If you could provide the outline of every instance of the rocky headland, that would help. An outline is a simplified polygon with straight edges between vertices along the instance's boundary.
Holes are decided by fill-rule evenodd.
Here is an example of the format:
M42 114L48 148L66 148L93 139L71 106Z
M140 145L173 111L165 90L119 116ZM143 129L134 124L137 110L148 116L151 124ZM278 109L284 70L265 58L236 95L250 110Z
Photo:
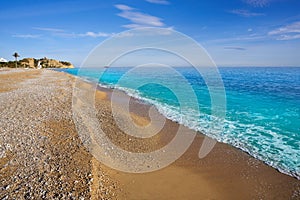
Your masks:
M74 68L73 64L69 62L56 60L54 59L49 59L45 57L45 58L38 59L32 58L25 58L21 60L17 61L17 65L16 65L16 61L2 62L0 62L0 67L3 67L14 68L17 66L17 68L58 68Z

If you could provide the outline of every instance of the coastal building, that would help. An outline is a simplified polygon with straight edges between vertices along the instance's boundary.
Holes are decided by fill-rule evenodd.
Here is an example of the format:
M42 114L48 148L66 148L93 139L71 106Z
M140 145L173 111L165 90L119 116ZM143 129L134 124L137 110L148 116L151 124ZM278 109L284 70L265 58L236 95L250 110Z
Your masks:
M38 60L37 69L41 69L42 67L40 60L39 62Z
M2 58L0 58L0 62L8 62L6 59Z

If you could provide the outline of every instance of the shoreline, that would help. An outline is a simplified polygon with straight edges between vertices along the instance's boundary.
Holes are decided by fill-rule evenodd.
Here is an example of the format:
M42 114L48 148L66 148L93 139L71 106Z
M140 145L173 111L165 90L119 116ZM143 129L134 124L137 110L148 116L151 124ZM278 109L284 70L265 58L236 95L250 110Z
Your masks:
M202 173L204 163L206 164L204 168L208 168L221 177L217 182L212 181L214 186L218 182L223 182L227 186L234 175L236 179L241 178L248 182L252 179L252 184L244 183L240 180L236 180L240 184L246 184L244 186L256 188L259 183L264 182L275 187L279 185L286 186L290 182L300 183L296 178L286 174L281 173L280 171L253 157L247 153L228 144L218 142L215 148L218 149L212 151L207 157L201 160L198 157L198 153L204 137L203 133L197 132L195 140L187 152L174 163L168 167L157 172L151 172L149 176L137 175L119 175L118 181L122 179L126 180L126 187L134 187L134 188L138 187L140 191L144 189L139 187L139 184L143 185L143 181L149 178L149 182L155 182L154 177L164 177L164 173L169 173L176 177L176 170L182 170L184 174L187 171L197 172L192 176L197 176ZM168 143L174 136L172 133L176 131L176 127L180 126L179 123L167 119L166 128L159 133L160 137L162 143L160 147ZM134 109L132 111L137 115L144 118L148 116L145 113L153 106L147 102L142 102L134 97L130 97L132 106L129 107ZM112 92L112 89L102 87L98 85L97 89L102 92L106 93L106 100L109 104L111 101L110 96ZM220 164L219 161L226 168L230 168L225 174L220 172L220 167L212 167L214 162ZM270 199L274 198L282 192L270 191ZM118 94L119 93L124 96L128 96L125 91L116 89ZM123 100L118 100L118 102L112 102L118 104L122 107ZM251 196L250 193L246 195L247 191L239 198L245 198L245 196ZM185 126L186 132L196 132ZM225 157L231 161L226 161L222 160L224 153L225 150ZM138 184L132 184L133 179L135 181L142 181ZM228 196L228 199L236 198L238 196L232 195L234 196ZM172 198L180 196L181 194L176 193ZM277 179L282 179L283 183L279 184ZM260 196L267 196L265 190ZM190 181L188 180L184 183L188 185ZM134 199L139 199L134 196L130 197ZM260 195L254 195L253 198L258 197ZM202 196L202 198L210 198L207 196ZM172 179L169 175L166 179ZM237 187L234 183L231 187ZM175 170L174 174L172 174L172 170ZM182 196L182 198L186 198L188 196ZM226 199L223 195L221 199ZM241 173L237 176L236 172ZM161 191L158 187L156 190ZM144 196L140 196L140 198L144 198ZM157 198L161 198L161 196L157 196ZM131 192L137 195L132 190ZM228 154L232 154L236 156L233 156ZM234 163L239 162L238 165ZM121 172L116 174L123 174Z
M77 174L85 180L91 180L90 173L95 178L84 185L85 181L79 181L84 191L88 192L86 197L92 198L100 197L109 197L113 199L217 199L296 199L300 197L300 180L284 174L245 153L245 152L223 143L217 143L211 152L203 159L198 159L198 153L204 137L203 135L197 134L193 143L182 157L166 168L153 172L142 174L130 174L114 170L104 165L92 157L83 146L77 134L71 114L70 107L72 92L67 90L74 86L74 76L66 73L61 73L51 70L42 70L38 73L34 74L36 70L28 70L29 74L20 81L28 80L25 85L21 85L13 84L15 90L25 88L33 94L37 89L29 84L37 83L46 88L47 84L41 82L49 79L51 85L48 98L59 101L55 108L51 103L56 103L49 100L50 106L53 111L48 111L53 123L47 119L37 119L44 120L42 129L33 129L33 133L38 133L50 130L40 144L46 144L50 137L54 142L52 146L42 147L40 149L57 152L50 157L54 161L59 158L64 159L60 162L68 161L69 166L61 166L62 175L76 173L68 170L78 167L86 172ZM180 125L167 119L163 129L155 136L148 140L136 140L123 133L117 126L110 110L111 104L109 88L104 90L97 90L96 97L96 107L100 118L103 122L103 129L107 131L107 135L114 143L127 150L141 152L148 152L163 146L171 140ZM146 126L149 120L147 112L151 106L143 104L132 98L130 102L133 115L129 116L137 125ZM0 166L1 173L12 161L10 154L0 158L5 164ZM45 168L44 162L46 158L40 156L38 149L37 156L42 162L33 167ZM69 185L62 186L62 189L77 188L74 183L75 179L71 178ZM3 143L6 137L12 139L8 134L18 134L13 131L8 133L4 128L0 133L5 135ZM53 179L65 184L66 180L60 180L58 174L52 174ZM0 197L7 190L0 184ZM0 97L7 98L7 91L5 87ZM183 128L187 135L194 130ZM54 169L58 163L51 162L50 166ZM38 99L42 102L44 97L36 94ZM117 102L112 102L122 106L122 98ZM32 102L33 110L38 110L34 102ZM27 179L31 185L35 185L35 181ZM13 116L16 114L12 110L7 113ZM6 181L10 182L10 177L2 177ZM21 106L19 112L27 112ZM45 169L39 176L49 172ZM70 132L72 136L66 143L65 139L69 138ZM11 160L10 162L4 162L3 158ZM58 186L53 186L52 190L56 191ZM74 153L63 155L70 150ZM74 145L64 147L69 142ZM21 184L21 189L27 188ZM71 162L69 157L76 160ZM20 101L20 106L25 103ZM17 117L23 118L18 113ZM37 142L40 136L37 134ZM123 114L121 110L116 111Z
M129 96L130 98L135 100L137 104L142 104L146 107L149 107L154 106L157 112L165 118L188 129L192 131L197 132L197 134L201 134L203 136L210 137L200 131L192 129L186 125L179 122L171 119L166 116L161 112L159 110L156 105L152 103L143 97L137 97L136 95L132 95L125 90L112 86L112 87L101 84L97 84L97 90L98 90L111 94L113 90L117 90L117 91L122 93L126 96ZM234 145L219 141L216 142L220 143L225 144L242 152L247 154L251 157L260 161L276 170L281 173L289 176L298 180L300 180L300 177L293 173L277 167L258 157L252 154L246 149L241 148L243 147L234 146ZM73 76L82 80L90 84L95 82L94 81L87 78L80 77L63 71L59 71ZM139 113L135 113L137 114L141 114L141 112ZM201 144L199 147L200 148Z

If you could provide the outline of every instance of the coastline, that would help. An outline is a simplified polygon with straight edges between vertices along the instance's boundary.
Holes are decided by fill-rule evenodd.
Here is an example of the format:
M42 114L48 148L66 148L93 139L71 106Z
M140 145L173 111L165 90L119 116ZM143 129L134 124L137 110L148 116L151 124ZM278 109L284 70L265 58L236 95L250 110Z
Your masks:
M198 153L204 137L202 134L198 133L192 145L184 155L173 164L161 170L144 174L130 174L117 171L109 168L100 163L91 156L82 145L76 132L71 116L71 91L67 91L74 85L74 77L68 74L46 70L40 72L34 71L29 72L28 76L21 77L20 83L25 79L37 81L26 82L26 87L29 91L34 93L28 85L41 82L41 74L46 74L47 79L52 80L51 84L55 85L55 92L47 94L54 99L59 98L61 105L64 103L68 105L62 108L58 106L51 112L54 117L58 111L63 115L58 117L55 123L51 123L45 119L42 130L46 127L51 129L50 133L57 133L59 136L53 144L49 149L66 144L64 140L72 131L72 140L66 140L70 142L76 140L74 152L79 152L77 162L68 164L75 165L82 162L82 167L85 180L91 180L90 173L95 178L86 185L82 184L83 188L88 186L92 189L86 188L87 197L96 198L99 193L105 198L105 194L98 191L106 191L109 198L114 198L111 191L120 199L215 199L297 199L300 195L300 181L282 173L245 153L226 144L218 143L204 159L198 159ZM165 126L158 135L147 141L135 140L129 140L127 135L121 134L113 119L110 108L111 102L110 98L111 90L98 87L96 95L96 107L102 119L109 138L124 149L141 152L147 152L165 145L173 138L179 124L166 119ZM147 112L151 106L141 103L133 98L131 102L132 113L131 118L141 126L147 125L149 119ZM10 164L11 157L9 153L4 156L0 156L0 162L5 164L0 166L1 174ZM17 86L14 82L13 85L3 89L0 94L4 94L3 101L6 97L5 93L10 92L10 87L16 90L25 86ZM55 149L59 153L68 151L68 147ZM5 194L6 190L1 184L0 195ZM122 106L122 98L117 102L112 102ZM66 119L65 125L60 125L62 119ZM187 134L193 130L183 128ZM11 77L3 84L10 84ZM3 128L1 134L9 134ZM76 188L74 184L69 184L70 188ZM57 174L53 174L53 178L59 178ZM97 180L97 184L93 184L93 180ZM46 140L51 138L48 133ZM10 179L8 176L0 179ZM104 187L102 182L108 183ZM59 96L62 90L64 95ZM67 154L71 157L75 154ZM54 154L52 159L56 159ZM37 156L41 160L45 159ZM53 186L53 190L58 189ZM68 160L67 156L63 158Z
M152 198L163 199L168 199L172 198L179 199L258 199L277 199L298 198L300 187L300 181L294 177L282 173L276 169L255 158L243 151L227 144L218 142L208 156L202 159L198 158L199 150L205 137L202 133L197 132L195 139L189 149L176 161L168 167L158 171L145 174L127 174L121 172L117 173L117 180L121 180L122 185L129 191L128 195L133 194L127 199L148 199ZM156 149L161 147L168 143L174 136L179 126L183 126L166 118L166 123L163 129L158 135L160 135L160 145L156 145ZM147 112L152 106L137 99L131 96L130 107L132 112L142 118L147 118ZM113 91L106 88L98 87L99 90L106 93L106 100L110 103L110 95ZM196 132L184 126L185 133ZM118 91L120 97L128 95L124 92ZM122 99L115 102L122 107ZM149 197L144 195L149 193ZM170 185L164 187L161 185Z
M236 140L232 136L239 134L233 130L228 135L227 133L225 137L216 135L212 135L218 142L227 144L242 151L272 167L280 171L280 172L296 178L300 181L299 171L293 162L290 166L284 165L287 160L281 160L280 157L287 158L284 156L288 155L289 160L297 160L298 152L294 151L293 153L283 154L279 154L268 151L263 151L263 149L258 150L258 145L265 146L269 146L273 143L263 142L259 142L257 147L257 144L248 146L248 143L254 142L255 144L255 139L259 139L261 141L268 141L269 137L273 137L277 132L273 130L274 126L270 129L265 129L263 134L256 134L264 137L253 137L256 136L255 131L249 134L248 130L240 131L241 135L243 135L243 132L247 131L245 135L249 135L252 133L252 139L245 138L241 137ZM179 112L175 110L167 104L162 104L161 102L145 96L142 92L133 90L126 87L123 87L119 85L101 83L98 84L98 89L102 90L105 89L123 92L125 93L124 97L125 96L135 99L143 104L154 106L157 111L166 118L171 120L197 132L199 132L210 137L211 134L204 129L189 122L189 120L182 120ZM230 126L235 127L244 126L244 128L247 128L243 122L238 123L234 124L231 120L225 120L224 126L226 127ZM79 78L91 83L94 83L93 79L88 78L84 77L79 77ZM285 145L284 146L280 146L277 148L286 149ZM262 128L258 125L257 128L259 132ZM268 118L262 115L260 119L264 118L266 119ZM287 132L286 136L293 133ZM281 112L284 117L287 114ZM68 73L74 75L72 72L68 71ZM231 130L225 129L226 133L227 132ZM192 118L191 122L196 120ZM248 142L243 142L243 140L247 140ZM294 149L292 146L288 149ZM284 119L287 121L292 119ZM274 123L274 121L270 121L270 123ZM284 134L283 130L280 134ZM295 131L296 126L293 126ZM203 124L204 127L207 122ZM108 82L105 79L104 82ZM236 112L240 112L237 109ZM276 148L272 149L276 151ZM291 155L295 155L292 158ZM279 141L273 141L276 142L281 142ZM240 102L235 102L238 104ZM276 113L276 115L280 113ZM277 157L273 155L277 155Z

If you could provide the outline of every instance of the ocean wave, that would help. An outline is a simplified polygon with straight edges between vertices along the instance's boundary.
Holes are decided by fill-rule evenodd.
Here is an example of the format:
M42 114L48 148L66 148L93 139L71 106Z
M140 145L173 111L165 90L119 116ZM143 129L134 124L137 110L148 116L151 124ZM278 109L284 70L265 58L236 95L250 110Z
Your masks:
M260 160L283 173L294 177L300 180L300 169L299 162L300 154L299 143L293 146L287 143L293 143L292 139L281 134L279 134L283 131L276 127L272 130L268 130L264 127L253 124L246 124L239 121L233 121L227 120L221 121L223 125L222 127L222 131L220 131L220 126L216 127L212 126L212 121L219 121L215 117L204 113L199 113L192 109L184 108L184 109L161 102L160 100L153 97L147 97L137 90L132 89L113 84L100 82L98 85L103 88L114 89L125 92L129 96L141 101L146 104L154 105L158 111L160 113L170 120L185 126L193 130L198 131L220 142L228 144L242 150L255 158ZM89 82L94 82L97 81L89 77L79 77ZM261 119L260 115L255 117ZM243 113L247 115L249 113Z
M213 121L219 120L210 115L203 113L199 113L191 109L187 110L161 102L157 99L144 96L142 93L136 90L117 85L100 83L99 86L104 88L115 89L125 92L127 95L150 105L154 105L158 111L160 113L168 119L185 126L193 130L198 131L218 141L219 142L226 143L235 147L264 162L268 165L288 175L295 177L300 180L300 166L297 166L297 160L300 156L300 149L290 148L286 148L287 146L281 135L269 130L267 130L263 127L252 124L243 124L239 122L238 123L233 121L225 120L224 119L222 129L220 132L220 126L215 127L211 125ZM271 144L275 144L274 147L267 147ZM276 150L275 146L280 149Z

